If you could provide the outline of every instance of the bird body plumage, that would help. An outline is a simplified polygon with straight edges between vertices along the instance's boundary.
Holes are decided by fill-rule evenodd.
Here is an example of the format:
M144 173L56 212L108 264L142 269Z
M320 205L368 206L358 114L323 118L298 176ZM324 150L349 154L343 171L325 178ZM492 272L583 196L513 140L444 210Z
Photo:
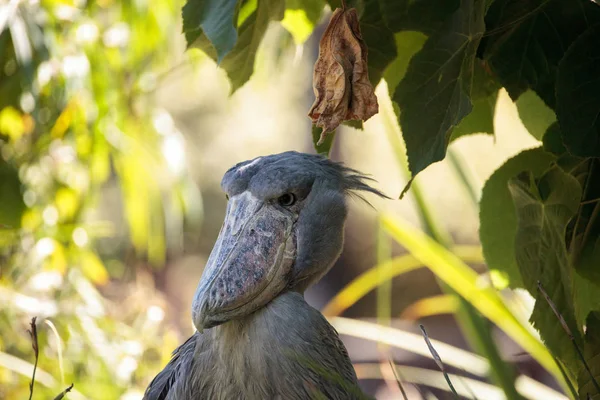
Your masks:
M306 303L302 295L296 292L287 292L276 298L265 307L250 316L195 334L176 350L170 363L151 383L145 395L144 400L196 400L205 399L226 400L237 399L241 400L278 399L285 400L326 399L347 400L365 398L360 391L355 373L345 348L334 329L319 312Z

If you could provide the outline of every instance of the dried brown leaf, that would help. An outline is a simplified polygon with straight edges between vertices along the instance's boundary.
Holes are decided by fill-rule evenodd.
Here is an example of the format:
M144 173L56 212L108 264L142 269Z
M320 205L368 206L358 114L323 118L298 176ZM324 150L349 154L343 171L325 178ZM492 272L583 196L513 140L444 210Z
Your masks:
M316 126L323 128L322 141L326 132L334 131L344 120L360 120L365 121L378 112L378 105L374 90L368 78L367 55L367 48L362 39L358 17L355 9L336 9L320 42L318 59L315 64L313 78L313 87L316 99L309 112L309 116Z

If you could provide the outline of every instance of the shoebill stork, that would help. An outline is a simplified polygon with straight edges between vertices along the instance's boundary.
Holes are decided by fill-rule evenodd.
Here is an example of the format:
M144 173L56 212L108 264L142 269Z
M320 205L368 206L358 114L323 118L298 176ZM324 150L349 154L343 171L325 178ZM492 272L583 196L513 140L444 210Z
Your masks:
M358 172L320 156L289 152L285 152L239 163L227 171L220 184L229 199L225 219L218 238L205 267L193 300L192 316L197 332L175 351L169 364L151 382L145 393L145 400L248 399L345 399L365 398L358 387L356 375L346 350L336 331L319 312L306 303L302 293L326 273L340 255L343 243L343 229L347 214L346 198L359 190L385 197L382 193L368 185L369 179Z

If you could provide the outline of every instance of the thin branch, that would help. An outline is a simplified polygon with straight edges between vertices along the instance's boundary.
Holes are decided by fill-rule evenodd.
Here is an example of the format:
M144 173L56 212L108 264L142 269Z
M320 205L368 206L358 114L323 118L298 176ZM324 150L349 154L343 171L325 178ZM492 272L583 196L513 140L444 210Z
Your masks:
M426 343L436 363L440 369L444 376L450 388L456 399L460 399L447 373L443 363L439 355L431 343L428 336L424 326L420 324L419 326L421 330L424 337Z
M70 392L73 388L74 384L72 382L71 385L68 387L62 392L55 397L54 400L62 400L66 394Z
M401 381L399 377L399 372L398 372L394 363L391 358L389 360L390 366L396 379L399 388L402 394L404 400L408 400L408 398Z
M30 323L31 328L28 332L31 338L33 351L34 351L35 359L34 365L31 382L29 386L30 390L29 400L31 400L33 396L33 391L35 379L35 376L37 368L39 356L38 337L37 332L36 321L37 317L33 317Z
M544 289L540 281L537 281L538 289L541 293L558 319L561 325L566 332L576 351L580 360L583 364L590 377L595 388L600 394L600 386L596 380L581 351L575 340L574 336L572 332L561 314L560 314L555 305Z

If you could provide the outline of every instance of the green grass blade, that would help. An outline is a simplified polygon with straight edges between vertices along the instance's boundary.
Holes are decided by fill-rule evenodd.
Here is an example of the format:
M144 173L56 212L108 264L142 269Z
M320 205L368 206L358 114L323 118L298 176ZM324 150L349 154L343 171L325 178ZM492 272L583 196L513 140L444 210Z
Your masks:
M482 314L497 325L522 347L532 355L541 365L556 377L560 377L560 372L551 355L541 342L530 333L516 318L508 309L496 291L490 287L483 288L477 284L477 274L459 258L422 232L406 223L397 217L385 213L381 218L382 224L392 237L433 272L438 277L476 308Z

